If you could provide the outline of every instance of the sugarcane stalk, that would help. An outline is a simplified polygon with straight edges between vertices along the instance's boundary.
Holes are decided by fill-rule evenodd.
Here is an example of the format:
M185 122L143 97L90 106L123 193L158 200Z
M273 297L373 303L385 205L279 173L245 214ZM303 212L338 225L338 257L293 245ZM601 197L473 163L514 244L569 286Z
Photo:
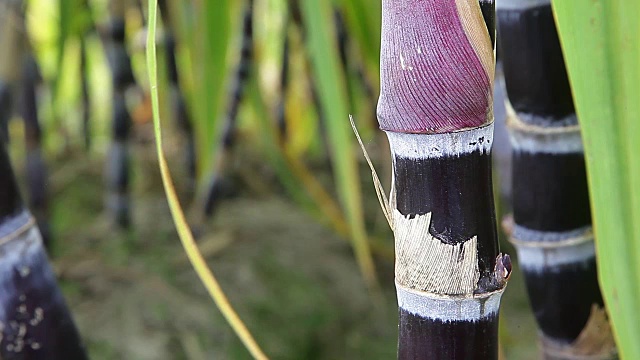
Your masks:
M45 246L49 247L51 236L48 220L47 179L47 170L41 148L41 130L38 113L37 88L42 81L37 62L30 47L25 19L24 9L20 1L6 1L0 3L0 12L2 31L0 35L0 47L5 53L0 62L0 128L0 135L7 144L9 139L8 123L13 114L14 102L24 122L26 151L26 175L29 205L36 218Z
M615 347L597 281L596 260L582 141L550 4L548 0L527 1L511 0L502 2L497 12L500 30L500 40L505 81L508 97L508 124L513 150L513 228L511 239L517 250L519 262L523 272L531 305L540 330L542 352L545 359L617 359Z
M28 205L35 216L45 247L49 248L51 244L51 232L48 219L47 167L43 156L41 143L42 133L38 113L38 104L36 90L41 81L41 77L38 65L32 53L27 52L24 56L22 75L20 111L25 125L26 163L26 177L28 185Z
M124 93L120 91L114 91L113 96L112 133L113 141L109 150L108 158L105 167L105 173L108 190L107 199L107 207L114 217L114 219L120 227L126 228L130 225L129 184L130 179L129 168L130 158L127 140L130 131L131 123L131 119L127 107Z
M280 95L276 110L276 124L278 131L278 137L281 144L285 144L288 131L286 119L286 107L287 91L289 87L289 64L290 60L289 57L290 51L289 20L290 14L287 18L287 24L284 28L284 42L282 52L282 61L280 75Z
M7 144L9 141L9 135L8 126L14 111L13 103L16 97L14 93L20 80L22 55L23 53L25 27L20 2L12 0L0 0L0 48L3 52L3 56L0 57L0 104L2 107L0 110L0 136Z
M58 359L81 360L87 357L70 313L50 267L40 234L34 219L23 204L5 148L4 142L0 139L0 275L0 289L0 358L7 360L16 359Z
M82 128L85 150L89 150L91 147L91 126L90 122L91 114L91 105L88 82L87 59L87 41L83 35L80 39L80 74L81 88L82 110Z
M10 84L0 79L0 138L8 143L9 137L8 125L12 115L13 108L12 93Z
M498 359L498 320L500 300L511 270L510 257L499 253L493 200L490 156L493 133L492 90L494 71L492 12L494 1L458 0L429 1L411 0L382 0L381 89L377 112L380 127L388 136L393 161L392 190L385 213L394 233L396 253L395 278L399 309L398 359Z
M216 166L210 178L204 206L204 214L208 217L212 216L217 206L219 205L222 193L221 189L222 181L224 174L227 169L232 150L236 140L238 110L244 95L246 83L249 77L253 55L253 0L248 0L243 16L242 27L242 41L240 57L237 69L232 80L231 90L223 129L222 138L218 152L218 160Z
M129 156L128 141L131 125L131 118L127 106L125 93L127 89L135 84L135 80L131 66L130 56L127 51L125 41L125 5L123 0L112 0L110 4L111 17L108 29L109 42L108 47L108 56L112 74L112 99L113 103L112 120L112 143L108 156L105 173L107 185L107 194L106 205L118 225L124 229L130 226L129 172Z

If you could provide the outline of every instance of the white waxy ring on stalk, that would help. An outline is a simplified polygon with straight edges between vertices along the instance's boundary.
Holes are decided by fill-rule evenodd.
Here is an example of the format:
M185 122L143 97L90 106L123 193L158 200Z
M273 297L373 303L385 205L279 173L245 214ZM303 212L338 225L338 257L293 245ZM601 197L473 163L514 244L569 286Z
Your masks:
M448 133L426 134L421 134L403 133L387 131L392 156L396 156L411 159L437 158L445 156L458 156L464 154L469 154L479 150L481 154L486 154L490 153L493 140L494 126L493 122L481 127Z
M520 235L527 234L527 239L545 239L547 240L529 241L524 241L518 240L515 231L510 240L516 248L518 254L519 264L521 268L527 271L540 272L548 271L548 269L573 264L586 263L592 260L595 256L595 244L591 226L581 229L564 232L545 232L527 229L518 231Z
M445 321L476 321L497 315L499 311L501 297L504 291L504 288L494 292L467 297L435 296L437 295L416 291L396 283L396 288L398 303L399 307L412 314L417 315L423 318Z

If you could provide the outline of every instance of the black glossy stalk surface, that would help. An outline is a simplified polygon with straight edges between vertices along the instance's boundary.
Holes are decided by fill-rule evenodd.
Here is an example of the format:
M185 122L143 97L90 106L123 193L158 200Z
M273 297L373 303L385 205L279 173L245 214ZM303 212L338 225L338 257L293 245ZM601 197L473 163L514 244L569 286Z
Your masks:
M222 142L224 147L228 149L234 145L237 123L237 115L244 93L245 87L251 67L253 50L253 0L249 0L244 14L242 32L243 36L239 63L231 88L231 96L228 103L226 120Z
M509 99L515 111L540 115L549 115L556 119L560 119L573 113L574 109L563 57L553 18L550 4L526 9L500 9L497 14L500 31L500 44L501 56L506 87Z
M91 146L91 139L90 108L91 104L90 99L88 82L87 59L87 50L86 39L83 37L80 41L80 68L82 100L83 135L85 142L85 149L89 150Z
M438 320L426 319L399 308L399 343L398 360L434 360L438 359L455 360L485 360L498 358L498 315L490 316L477 321L449 321L445 322Z
M0 360L83 360L87 358L78 333L55 279L53 271L49 265L39 232L31 216L23 205L8 156L3 143L0 139L0 275L0 343Z
M32 55L27 55L22 71L22 78L20 112L25 124L25 137L28 150L39 148L41 140L41 128L39 122L36 89L40 80L40 74L37 63Z
M6 218L16 214L23 209L23 203L19 193L19 189L15 181L12 167L2 139L0 139L0 223Z
M513 188L513 210L515 223L529 229L556 232L574 230L591 224L591 218L585 165L583 153L554 154L513 151L513 158L512 182Z
M602 306L602 298L598 287L595 256L584 251L589 248L591 217L585 164L578 136L570 132L577 125L571 93L550 4L520 9L499 9L497 14L500 30L500 43L506 87L509 99L521 122L531 126L539 132L544 130L565 131L565 135L555 135L554 146L550 146L531 130L514 129L522 133L516 138L527 139L536 146L522 149L515 143L512 172L514 221L517 227L514 235L517 246L523 249L520 261L532 309L543 337L568 346L579 336L589 318L593 303ZM581 246L562 244L567 241L585 241ZM547 242L546 248L540 248L539 242Z
M495 49L496 32L495 9L495 0L480 0L479 2L481 11L491 40L492 45Z
M26 174L28 194L28 205L35 216L45 245L49 246L52 237L48 219L47 169L41 146L42 130L40 124L38 112L38 104L36 90L41 81L41 76L38 64L32 54L27 54L23 64L22 75L20 110L25 125L26 159Z
M548 268L541 272L523 269L527 291L536 320L545 335L555 340L563 341L568 344L574 341L583 329L590 315L592 304L604 305L597 282L596 259L592 258L587 261Z
M498 252L495 211L492 195L491 162L489 154L483 154L477 151L472 153L435 158L413 159L395 157L394 166L394 177L396 193L397 209L404 215L421 215L432 213L430 233L444 243L453 245L467 241L477 235L479 246L478 250L479 266L482 277L491 277Z
M6 143L8 143L9 139L8 125L12 115L12 105L13 99L11 86L7 83L1 80L0 81L0 139Z
M13 271L0 279L0 285L3 290L0 294L0 306L4 310L0 317L2 339L0 341L0 358L7 360L80 360L87 359L86 353L64 299L57 285L39 236L38 230L34 228L7 243L0 245L0 262L4 263L3 268L10 263Z
M282 141L286 138L287 134L286 111L286 100L287 90L289 86L289 53L290 41L288 33L288 25L285 29L285 36L282 53L281 75L280 82L280 97L277 109L276 120L279 134Z
M132 122L128 110L125 91L136 83L132 70L130 57L127 51L125 42L126 38L126 26L123 14L113 13L109 28L110 41L108 54L112 73L112 99L113 103L112 118L112 143L106 163L106 177L108 190L106 204L117 225L123 228L128 228L131 223L130 215L129 184L129 156L127 144Z
M404 215L414 216L432 213L430 234L447 244L454 245L467 241L475 235L478 239L478 264L481 276L476 293L483 293L499 289L505 284L496 283L493 274L498 249L492 188L490 155L477 152L434 158L412 159L395 156L394 161L394 186L396 193L397 209ZM497 359L497 332L498 316L496 315L474 321L470 320L446 321L421 317L399 308L399 338L398 359Z

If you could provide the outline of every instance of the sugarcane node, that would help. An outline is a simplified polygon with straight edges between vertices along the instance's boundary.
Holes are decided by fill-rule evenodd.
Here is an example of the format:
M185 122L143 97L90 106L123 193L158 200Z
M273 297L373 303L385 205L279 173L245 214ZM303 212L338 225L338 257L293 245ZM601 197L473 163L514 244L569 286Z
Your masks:
M618 354L613 336L606 312L605 308L595 303L591 305L591 312L587 322L577 338L570 344L560 344L552 339L542 336L540 340L546 360L611 360L618 359Z
M551 121L551 117L546 121L538 121L545 124L537 124L533 121L525 121L521 118L526 115L523 113L517 113L507 100L506 105L506 110L507 114L506 123L507 128L512 131L516 131L533 134L543 135L580 134L580 127L577 118L575 114L571 114L558 121ZM531 115L531 117L542 118L538 116Z
M525 240L518 237L518 229L509 237L509 242L517 247L532 248L555 249L579 246L586 243L592 243L594 239L593 231L591 227L583 229L579 229L579 231L572 232L573 236L567 237L560 239L538 240Z
M514 214L510 213L506 215L502 218L501 225L503 231L508 238L510 238L513 232L514 226L514 222L513 215Z
M27 213L24 213L17 217L10 220L15 222L16 226L8 225L7 228L13 230L6 233L7 234L0 233L0 246L1 246L20 236L25 232L31 228L35 223L34 217L29 215L25 215ZM23 217L28 216L28 219L24 220Z
M493 276L481 278L478 282L477 287L474 291L474 294L480 294L493 292L502 289L504 289L509 279L512 272L512 263L509 255L501 253L496 258L496 263L493 272Z

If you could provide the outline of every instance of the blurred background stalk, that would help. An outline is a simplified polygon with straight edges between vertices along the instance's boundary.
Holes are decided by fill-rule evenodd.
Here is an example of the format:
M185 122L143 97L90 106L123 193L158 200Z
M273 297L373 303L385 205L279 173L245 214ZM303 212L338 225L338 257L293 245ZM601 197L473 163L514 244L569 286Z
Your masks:
M512 193L513 209L511 240L517 249L519 263L524 275L531 305L541 331L541 350L545 359L609 359L617 357L615 347L597 282L596 261L582 142L550 3L529 3L516 0L499 4L497 16L500 33L500 48L507 93L508 125L513 149Z

